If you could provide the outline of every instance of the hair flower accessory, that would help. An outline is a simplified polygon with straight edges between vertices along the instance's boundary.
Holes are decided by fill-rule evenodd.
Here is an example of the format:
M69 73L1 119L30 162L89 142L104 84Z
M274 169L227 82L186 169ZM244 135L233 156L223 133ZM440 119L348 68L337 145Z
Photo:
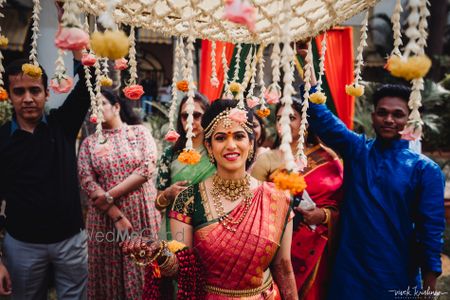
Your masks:
M101 57L106 57L110 59L115 60L124 57L128 54L129 48L129 42L128 38L123 31L112 31L108 30L103 33L97 31L97 32L92 33L91 38L90 44L93 51L97 55Z
M128 68L128 62L125 58L121 58L116 60L115 61L114 69L117 70L124 70Z
M39 79L42 75L42 70L39 65L36 65L28 63L22 65L22 69L23 73L35 79Z
M281 190L289 190L292 195L297 195L303 192L303 191L307 186L303 176L296 172L289 172L285 170L281 171L279 171L274 177L273 181L276 187L277 188Z
M182 163L187 164L193 165L198 163L199 162L201 158L201 154L199 153L194 149L184 149L180 154L178 157L178 161Z
M245 110L237 108L232 108L229 113L228 118L238 123L245 123L247 120L247 113Z
M252 96L254 97L251 97L247 98L246 102L248 107L250 108L254 108L256 106L260 103L260 99L256 97Z
M270 115L270 109L268 108L260 108L262 109L258 109L256 112L257 115L262 118L265 118Z
M250 32L254 32L255 28L255 21L256 17L255 12L255 7L249 4L244 0L226 0L224 10L224 18L232 22L246 26Z
M87 47L89 43L89 36L86 32L79 28L75 27L63 27L58 30L55 39L55 44L59 49L66 50L81 50Z
M7 91L2 87L0 87L0 102L8 100L9 97Z
M187 80L181 80L179 81L178 81L176 85L178 90L182 92L187 92L189 89L189 84Z
M82 56L82 60L81 58L82 65L87 66L94 66L94 65L97 60L95 56L95 55L88 53L83 53Z
M131 100L139 100L144 93L143 87L141 85L137 84L133 84L124 88L123 91L126 97Z
M359 85L355 85L351 84L345 86L346 93L351 96L359 97L363 95L364 93L364 86L357 84Z
M315 104L323 104L325 103L327 98L323 92L320 92L318 91L310 95L309 101Z
M3 35L0 35L0 47L3 48L7 46L9 42L8 38Z
M67 76L65 74L60 77L55 77L51 80L50 84L50 88L56 93L60 94L62 93L66 93L70 91L73 85L73 80L71 77Z
M174 143L177 141L180 135L174 130L169 130L171 131L168 131L164 138L167 142Z

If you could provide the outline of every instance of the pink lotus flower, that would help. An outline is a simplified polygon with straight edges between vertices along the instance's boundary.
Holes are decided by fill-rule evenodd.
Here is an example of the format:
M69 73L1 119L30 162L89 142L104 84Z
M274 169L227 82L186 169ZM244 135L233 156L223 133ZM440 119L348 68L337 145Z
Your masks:
M97 116L96 114L92 114L90 117L89 121L94 124L96 124L98 120Z
M125 58L121 58L116 60L115 61L114 69L117 70L124 70L128 68L128 62Z
M421 139L422 131L422 127L420 126L416 126L412 124L409 124L405 126L405 127L402 131L398 132L401 134L401 138L405 140L412 141L414 141L418 139L420 140Z
M211 78L210 82L211 84L214 88L218 88L219 84L219 80L216 78Z
M260 100L256 97L250 97L252 98L247 98L246 102L249 108L253 108L259 104Z
M236 108L232 108L230 112L228 117L232 120L238 123L245 123L247 120L247 112L244 110Z
M59 29L56 35L55 40L55 46L63 50L81 50L87 47L89 43L89 36L86 32L81 29L74 27L64 27Z
M250 32L254 32L255 26L255 18L256 20L255 8L247 3L247 1L243 0L226 0L224 11L224 18L234 23L241 24L246 26Z
M274 104L278 103L280 98L280 94L275 90L266 90L264 94L264 96L266 100L267 104Z
M165 140L171 143L175 143L178 139L180 135L175 131L173 130L169 130L171 131L168 131L164 138L164 140Z
M67 93L72 88L73 84L73 79L70 77L66 77L58 81L58 79L57 78L53 78L50 83L50 87L54 92L59 94L63 93Z
M131 85L124 88L123 91L126 97L131 100L139 100L144 93L143 87L141 85L135 84L136 85Z
M97 59L96 59L95 55L87 53L84 53L83 52L81 61L84 66L93 66L96 62Z

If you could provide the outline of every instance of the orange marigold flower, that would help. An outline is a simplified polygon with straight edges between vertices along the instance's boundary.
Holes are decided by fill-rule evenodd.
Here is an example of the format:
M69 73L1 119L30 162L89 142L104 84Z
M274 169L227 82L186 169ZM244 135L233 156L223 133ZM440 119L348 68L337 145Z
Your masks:
M0 47L3 48L7 46L9 42L8 38L3 35L0 35Z
M178 251L182 250L187 247L185 244L180 242L176 240L172 240L168 242L167 245L168 250L173 253L177 253Z
M356 85L351 84L345 86L346 93L351 96L359 97L363 95L364 93L364 86L360 85L359 84L355 86Z
M111 87L113 83L112 79L106 76L102 76L100 79L100 85L106 87Z
M410 80L424 77L428 72L430 68L432 63L430 59L425 55L411 56L406 59L395 55L392 55L388 60L385 67L393 76L404 78L406 80L410 81Z
M301 193L307 186L303 176L296 172L288 172L284 170L284 171L277 172L279 173L274 177L273 181L276 187L277 188L283 190L289 190L292 195L296 195Z
M35 79L39 79L42 75L42 69L37 65L27 63L22 65L22 69L23 73Z
M263 109L258 109L256 112L257 115L262 118L265 118L270 115L270 110L269 108L265 108Z
M194 149L184 149L180 154L178 157L178 161L182 162L181 163L193 165L198 163L199 162L201 158L201 154Z
M320 92L316 92L312 94L311 93L309 100L311 102L317 104L323 104L325 103L327 98L324 93Z
M231 93L232 93L234 97L235 96L241 91L241 84L237 82L231 82L229 86L229 89Z
M8 100L9 97L7 91L2 87L0 87L0 101L4 101Z
M182 81L178 81L176 85L178 90L183 92L187 92L189 89L189 84L187 80L180 80Z

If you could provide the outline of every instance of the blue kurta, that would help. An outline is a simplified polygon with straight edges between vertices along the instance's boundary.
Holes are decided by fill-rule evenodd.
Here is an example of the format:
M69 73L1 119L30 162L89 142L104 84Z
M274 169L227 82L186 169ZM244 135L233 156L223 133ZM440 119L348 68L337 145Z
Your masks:
M329 293L329 299L394 299L394 290L401 291L417 286L418 270L441 272L440 252L443 244L442 237L445 226L444 209L444 177L438 165L423 155L414 152L408 149L408 141L397 140L387 145L376 139L369 139L351 131L323 105L311 104L308 111L310 128L327 145L341 154L344 160L344 188L345 194L340 217L340 238Z

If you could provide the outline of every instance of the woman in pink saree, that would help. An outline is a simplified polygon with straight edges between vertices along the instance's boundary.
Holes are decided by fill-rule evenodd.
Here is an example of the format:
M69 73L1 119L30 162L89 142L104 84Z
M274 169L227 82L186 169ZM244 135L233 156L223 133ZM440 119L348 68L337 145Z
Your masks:
M173 238L178 241L148 241L144 239L135 239L123 244L123 251L136 259L137 263L149 264L144 292L144 299L160 299L169 296L161 287L161 277L174 277L178 279L178 288L177 299L210 299L214 300L231 299L298 299L296 285L290 257L290 251L292 236L291 197L285 192L276 190L272 183L261 182L251 177L245 170L253 161L254 141L252 126L252 113L236 107L237 102L233 100L216 100L202 118L202 126L205 130L205 144L210 159L217 167L217 172L206 180L189 187L178 195L169 214Z

